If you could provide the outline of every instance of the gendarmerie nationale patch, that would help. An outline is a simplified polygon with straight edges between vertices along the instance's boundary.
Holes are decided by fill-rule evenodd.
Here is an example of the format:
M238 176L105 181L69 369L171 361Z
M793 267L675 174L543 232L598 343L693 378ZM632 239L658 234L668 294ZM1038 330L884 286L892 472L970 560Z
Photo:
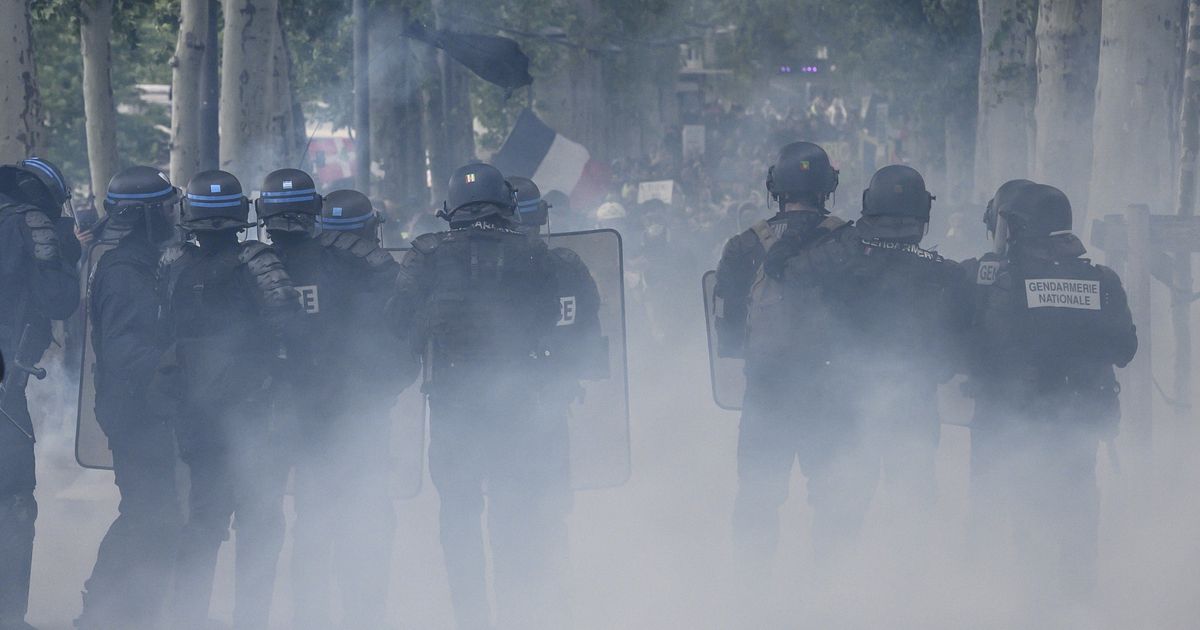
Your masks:
M1062 279L1025 279L1027 308L1051 307L1090 310L1101 310L1100 282L1092 280Z

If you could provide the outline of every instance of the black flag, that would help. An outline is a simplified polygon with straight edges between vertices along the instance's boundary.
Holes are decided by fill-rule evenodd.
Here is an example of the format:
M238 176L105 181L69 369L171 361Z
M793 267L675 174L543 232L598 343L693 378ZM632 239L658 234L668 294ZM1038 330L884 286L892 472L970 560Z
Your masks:
M413 21L405 31L404 35L445 51L448 55L469 69L482 79L510 91L531 84L533 80L529 72L529 60L516 41L505 37L440 30L432 31L419 22Z

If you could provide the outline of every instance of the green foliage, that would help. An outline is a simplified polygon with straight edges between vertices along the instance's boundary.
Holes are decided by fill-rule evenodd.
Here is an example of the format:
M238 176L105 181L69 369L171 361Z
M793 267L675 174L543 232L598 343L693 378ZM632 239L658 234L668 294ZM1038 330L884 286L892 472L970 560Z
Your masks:
M974 107L979 46L977 0L508 0L501 2L444 1L445 17L454 29L512 36L529 55L538 95L536 78L557 74L586 56L602 56L608 92L602 95L617 121L639 115L628 92L671 75L680 62L677 52L680 43L698 43L703 34L726 33L715 39L721 66L734 71L733 79L724 81L731 94L763 95L771 69L782 61L812 57L818 46L826 46L839 71L828 80L833 88L867 88L888 98L896 115L909 114L920 134L939 139L946 114ZM352 23L349 0L279 0L288 44L293 60L293 87L308 116L344 127L352 122ZM35 47L50 157L63 163L69 174L81 182L86 171L79 52L79 2L92 0L32 0ZM116 0L113 46L113 82L118 101L124 105L138 104L135 83L169 83L180 0ZM119 146L122 162L165 163L167 111L162 107L119 116ZM481 139L485 148L497 148L528 99L523 89L512 95L481 80L470 81L475 114L487 131ZM375 9L399 7L432 26L431 0L371 0Z
M136 85L143 83L170 84L171 75L169 61L174 49L179 11L178 0L118 0L115 4L112 44L112 79L115 100L127 113L119 114L117 120L118 154L122 167L138 164L165 165L168 158L170 121L167 107L142 104ZM82 64L80 46L79 0L33 0L32 7L34 48L45 133L46 157L58 163L73 183L89 182L82 88Z
M305 116L332 123L335 128L351 126L353 121L353 26L349 0L280 0L284 29L293 63L293 88L304 109Z

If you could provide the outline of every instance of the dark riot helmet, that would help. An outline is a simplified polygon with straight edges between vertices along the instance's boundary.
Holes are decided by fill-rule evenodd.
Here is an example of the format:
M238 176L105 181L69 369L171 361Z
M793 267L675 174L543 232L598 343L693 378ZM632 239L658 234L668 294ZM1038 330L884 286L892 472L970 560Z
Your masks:
M458 168L451 177L448 184L447 200L438 216L454 224L469 222L492 216L497 216L516 223L520 218L516 211L515 191L497 168L485 163L473 163Z
M264 179L259 197L254 201L257 219L268 231L311 233L322 208L322 197L317 193L315 184L311 176L304 171L292 168L286 168L271 172Z
M31 157L14 164L0 167L0 191L12 195L21 201L35 206L53 217L61 216L64 205L71 199L70 188L61 170L54 164L41 158Z
M927 191L924 179L918 171L906 165L889 165L878 170L871 179L868 188L863 191L862 216L891 216L913 218L925 223L929 221L932 202L936 197Z
M1051 237L1070 234L1072 227L1072 209L1069 200L1063 191L1055 187L1043 184L1030 184L1019 189L1008 203L998 208L997 241L1003 236L1005 241L1013 242L1031 238Z
M249 200L244 196L241 184L235 176L227 172L219 170L211 170L196 174L189 183L181 207L182 220L180 225L189 231L213 231L254 227L248 222L249 208Z
M782 204L789 200L809 198L823 206L824 200L836 190L839 182L839 171L833 167L827 153L818 145L808 142L794 142L783 147L775 164L769 168L766 187L771 196Z
M109 182L103 205L107 215L107 226L115 231L127 233L144 224L146 237L153 243L163 243L174 237L174 227L177 222L176 207L180 197L180 190L173 185L162 171L148 166L135 166L120 171Z
M375 210L369 198L358 190L344 189L331 192L324 198L321 213L318 220L322 230L331 231L374 231L384 220L381 214Z
M519 224L536 227L546 226L549 222L549 209L551 205L543 199L539 188L533 180L525 177L514 176L507 179L509 183L515 191Z
M997 190L992 199L988 201L983 218L983 222L989 235L996 235L998 210L1009 203L1019 190L1027 186L1034 185L1032 181L1025 179L1014 179L1003 183Z

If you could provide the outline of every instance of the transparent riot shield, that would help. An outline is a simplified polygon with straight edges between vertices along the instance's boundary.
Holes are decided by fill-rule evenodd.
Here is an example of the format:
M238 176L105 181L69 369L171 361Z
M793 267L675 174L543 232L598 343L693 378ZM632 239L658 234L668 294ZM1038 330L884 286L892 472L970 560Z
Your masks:
M81 365L79 377L79 389L75 451L76 460L83 468L112 469L112 456L107 439L98 422L95 410L95 356L91 336L91 317L88 311L94 272L102 256L115 246L116 242L100 241L89 248L81 274L84 290L82 304L82 334Z
M596 369L585 370L580 376L581 395L572 402L567 412L570 437L572 487L578 490L620 486L629 479L631 468L623 256L621 236L616 230L607 229L578 232L553 234L547 238L550 249L567 248L579 256L595 283L599 296L599 334L595 347L597 356ZM579 316L577 296L561 295L560 327L573 325Z
M716 283L716 271L708 271L703 275L702 283L708 346L711 382L714 401L721 409L740 411L746 387L744 372L744 360L740 358L720 357L718 351L716 325L716 306L714 290Z
M392 463L392 496L399 498L412 498L419 494L423 483L426 447L427 403L425 395L421 391L421 379L420 378L402 392L391 412L392 418L390 440ZM386 248L398 260L402 259L408 248Z

